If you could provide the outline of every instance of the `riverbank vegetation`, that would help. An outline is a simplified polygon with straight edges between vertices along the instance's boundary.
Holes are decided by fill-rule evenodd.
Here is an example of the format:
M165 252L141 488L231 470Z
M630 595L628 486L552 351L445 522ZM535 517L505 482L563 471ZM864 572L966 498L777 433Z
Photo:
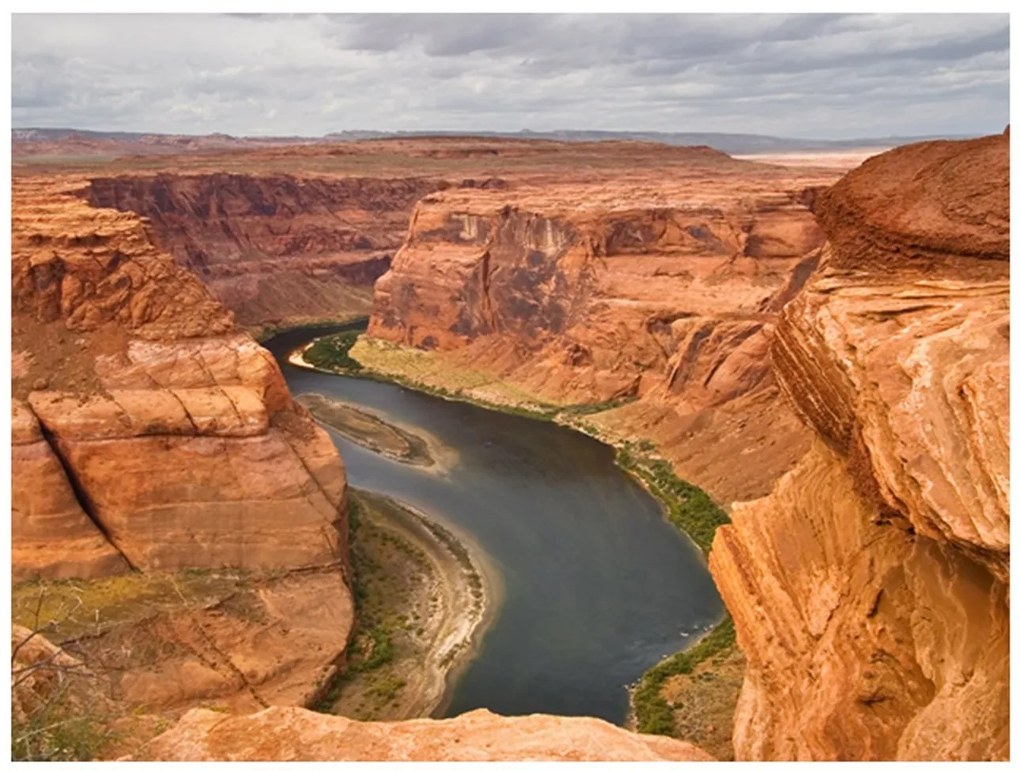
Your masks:
M303 353L303 359L313 366L335 372L349 373L353 374L362 371L362 365L350 356L350 351L357 341L361 333L357 329L325 336L318 338Z
M346 666L332 686L313 707L318 711L344 715L358 719L379 719L407 683L393 672L394 656L414 647L415 626L422 620L415 599L415 576L429 571L429 565L423 553L407 540L382 528L368 502L353 491L348 498L348 521L351 566L354 578L354 597L357 629L348 647Z
M638 732L670 736L693 742L721 760L733 760L732 735L733 716L743 679L744 659L736 644L733 620L728 616L692 647L668 657L645 673L632 692L634 718Z
M346 667L313 707L318 710L362 720L391 720L428 716L441 700L448 672L457 664L460 656L468 652L474 630L483 618L487 600L480 575L465 547L450 532L388 498L359 490L350 492L348 508L351 564L354 576L354 594L357 628L348 648Z
M710 551L715 532L719 526L729 523L729 517L702 489L676 476L671 467L665 460L652 458L632 445L619 448L617 452L617 465L638 477L655 496L663 503L669 520L692 539L707 556Z

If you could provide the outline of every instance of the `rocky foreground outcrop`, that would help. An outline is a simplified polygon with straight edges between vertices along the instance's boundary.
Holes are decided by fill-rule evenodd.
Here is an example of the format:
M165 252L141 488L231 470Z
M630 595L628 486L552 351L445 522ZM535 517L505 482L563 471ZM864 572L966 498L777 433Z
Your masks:
M272 356L232 326L231 316L192 275L151 244L137 216L88 206L79 196L83 180L56 178L19 178L14 183L12 264L14 437L12 521L15 577L97 577L133 567L145 570L190 567L290 568L338 563L345 555L344 470L332 443L302 407L293 403Z
M299 709L274 707L246 717L230 717L208 710L191 710L178 724L137 753L132 760L217 761L341 761L348 760L383 761L706 761L714 758L688 743L662 737L637 735L595 718L572 718L541 715L522 717L501 717L480 709L448 720L415 720L395 722L360 722Z
M1008 136L963 142L936 142L904 147L871 159L821 196L814 207L828 239L818 272L782 313L771 352L776 374L785 395L815 436L811 450L766 498L733 506L733 524L719 529L711 554L710 568L735 622L739 645L747 657L747 673L737 710L734 742L738 759L1005 759L1009 757L1009 176Z
M93 667L114 713L154 712L169 718L196 704L216 704L243 712L275 704L306 704L314 700L335 676L354 624L354 606L347 566L346 482L343 465L329 437L291 397L273 357L233 325L232 314L213 298L194 275L152 244L138 216L89 206L80 195L87 182L79 177L18 177L13 185L12 338L12 569L21 619L68 646ZM88 583L48 585L30 579L91 579Z
M433 352L453 370L481 371L542 403L630 404L599 415L596 423L611 434L654 440L683 474L725 500L763 494L807 447L807 435L781 401L765 355L773 335L776 313L800 288L814 266L824 237L807 207L818 187L835 181L836 174L765 166L736 160L708 148L672 148L662 155L669 166L653 175L638 166L613 178L542 180L541 186L524 184L507 190L447 190L425 196L415 208L405 243L377 284L368 336ZM742 453L740 480L730 473L732 454Z

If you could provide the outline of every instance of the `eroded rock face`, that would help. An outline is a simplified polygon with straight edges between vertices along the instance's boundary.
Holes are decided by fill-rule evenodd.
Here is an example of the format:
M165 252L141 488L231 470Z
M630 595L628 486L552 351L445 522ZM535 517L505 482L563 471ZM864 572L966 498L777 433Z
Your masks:
M669 176L641 176L585 183L553 182L498 191L444 191L426 196L414 211L407 240L377 284L369 336L434 351L456 367L485 371L549 403L594 403L636 399L635 403L600 417L601 425L655 441L685 475L724 499L765 493L778 473L790 467L807 446L806 435L780 400L765 355L773 334L776 312L797 293L816 262L823 237L806 205L816 186L834 181L836 176L744 163L702 148L676 148ZM735 487L720 458L705 459L726 432L727 446L745 452L747 472ZM765 421L757 419L762 402L773 405Z
M127 563L82 509L59 459L41 433L38 422L31 410L24 402L14 400L12 404L12 475L11 484L12 506L12 577L15 582L40 575L58 579L73 577L88 578L122 573L128 569Z
M144 569L195 567L291 568L335 563L345 558L344 471L332 443L304 409L292 402L273 358L246 335L233 330L231 314L214 300L195 277L151 244L137 216L88 206L81 198L83 179L20 177L14 184L13 231L13 327L15 422L13 533L15 577L97 577L132 567Z
M736 718L734 741L738 759L1008 759L1009 660L1008 137L991 137L967 142L937 142L906 147L875 157L825 193L817 201L819 220L830 237L818 272L783 312L772 351L777 378L790 401L817 437L812 449L766 498L733 506L733 524L719 529L709 565L733 618L749 667Z
M85 193L91 205L135 213L148 218L155 242L203 279L210 291L246 325L299 322L367 312L372 283L385 271L401 241L413 203L437 185L422 178L299 178L283 174L240 174L218 172L198 175L163 173L152 176L122 176L92 179Z
M274 707L249 716L231 717L209 710L193 709L175 726L137 753L133 760L304 761L509 761L542 760L593 761L698 761L714 759L691 744L668 738L635 734L597 719L535 715L524 717L502 717L481 709L447 720L415 720L396 722L360 722L296 708Z

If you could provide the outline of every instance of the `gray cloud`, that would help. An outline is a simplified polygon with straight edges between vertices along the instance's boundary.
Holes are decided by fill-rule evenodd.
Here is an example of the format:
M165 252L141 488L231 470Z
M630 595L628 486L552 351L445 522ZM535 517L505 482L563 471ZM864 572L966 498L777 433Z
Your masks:
M676 131L721 131L838 138L898 134L999 132L1008 120L1009 23L1007 14L959 15L512 15L17 15L12 16L12 125L197 133L316 135L345 129L546 130L561 128Z

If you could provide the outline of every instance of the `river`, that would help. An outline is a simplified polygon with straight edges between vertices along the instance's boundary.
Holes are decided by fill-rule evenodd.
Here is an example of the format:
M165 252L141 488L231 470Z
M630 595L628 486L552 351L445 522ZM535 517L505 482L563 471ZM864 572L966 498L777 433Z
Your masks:
M389 383L319 373L287 364L288 352L317 336L348 327L285 331L263 343L276 357L294 395L313 392L350 402L412 429L420 428L456 452L456 462L444 473L386 459L329 431L344 460L350 485L400 499L473 538L501 577L502 603L474 658L453 686L442 716L452 716L481 706L503 715L541 713L596 716L621 725L627 716L627 686L663 657L687 646L722 616L723 607L698 548L664 520L658 502L613 463L613 449L588 437L554 424L446 400Z

